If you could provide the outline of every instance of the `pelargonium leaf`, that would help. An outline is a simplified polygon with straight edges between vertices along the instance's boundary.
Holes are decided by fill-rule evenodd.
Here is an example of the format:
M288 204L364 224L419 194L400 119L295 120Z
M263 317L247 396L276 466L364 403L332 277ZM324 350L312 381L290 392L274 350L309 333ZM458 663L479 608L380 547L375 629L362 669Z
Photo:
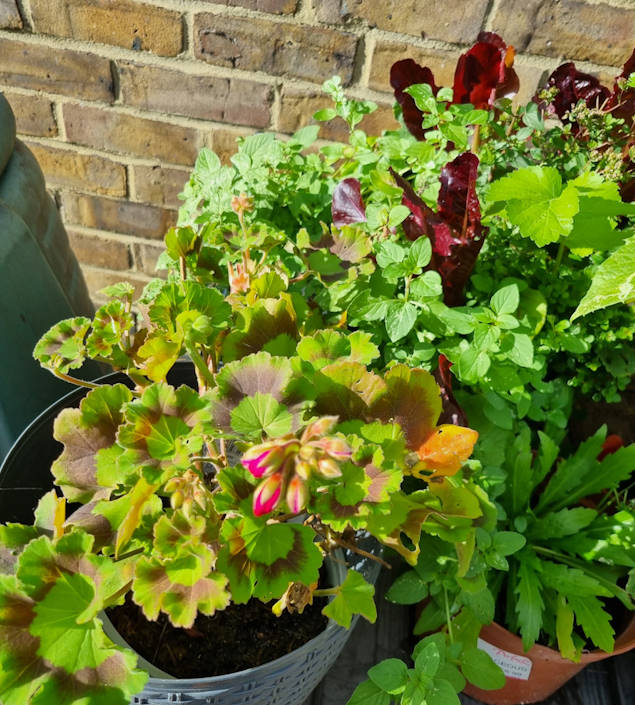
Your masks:
M208 317L210 325L219 330L226 327L231 317L231 307L224 299L223 295L215 289L206 287L196 282L189 280L185 282L167 283L156 297L149 310L150 320L164 330L175 330L177 317L187 311L197 311L201 314Z
M97 497L102 498L108 494L108 488L101 486L97 478L97 469L96 460L99 450L111 447L115 441L117 430L123 418L123 407L131 398L131 392L124 384L105 385L90 391L82 401L79 409L65 409L56 418L54 426L54 438L64 444L64 450L52 465L51 469L57 484L69 500L85 503Z
M293 417L286 407L269 394L256 393L252 396L244 397L231 412L231 427L237 433L248 438L256 440L265 436L272 438L283 436L291 432L293 427Z
M386 385L384 393L375 400L371 407L370 412L373 417L381 420L385 423L393 422L398 423L403 431L408 449L414 450L420 446L433 430L442 409L439 387L430 373L422 369L412 369L401 363L390 368L384 378Z
M91 325L90 319L83 317L76 317L63 320L56 324L43 335L35 346L33 356L44 367L66 374L72 369L80 368L83 363L86 355L84 339Z
M372 244L369 236L362 229L344 225L341 229L334 232L331 237L332 241L328 246L329 251L343 261L349 263L357 263L363 261L372 250Z
M378 348L371 340L371 335L362 331L357 331L349 335L345 335L339 331L331 329L317 331L311 335L303 337L297 345L297 352L300 358L311 363L315 369L320 369L326 365L339 360L347 360L365 365L369 364L379 356Z
M129 363L129 357L124 351L123 344L134 323L133 317L125 302L118 300L112 300L97 309L92 324L92 330L86 341L87 352L93 358L101 357L112 359L117 366L124 367Z
M245 518L241 532L245 545L246 553L250 559L266 565L272 565L276 560L286 557L293 548L295 538L294 531L290 524L268 524L264 521Z
M361 574L353 570L349 570L343 583L337 589L336 595L322 611L327 616L331 618L340 625L349 629L353 614L360 614L373 624L376 620L377 614L374 598L374 586L366 581Z
M355 223L366 222L366 216L365 209L361 194L361 189L359 180L354 178L346 178L339 182L333 191L332 206L331 208L333 224L338 228Z
M158 382L165 381L167 374L181 355L182 347L181 342L175 342L166 339L164 334L158 334L147 337L138 349L136 353L138 367L148 378L154 382Z
M150 619L156 619L161 611L166 613L173 625L188 628L192 626L198 612L209 615L225 608L231 600L227 587L227 576L212 570L212 554L199 548L197 552L187 550L187 559L198 563L194 571L189 563L185 571L175 571L177 559L160 561L157 557L141 557L137 563L135 578L133 584L133 600L141 606L146 617ZM185 582L179 582L178 577L186 577Z
M315 410L318 414L338 416L341 421L366 417L369 407L385 389L385 384L381 377L367 370L365 365L355 362L335 362L324 367L312 377L316 398L316 405Z

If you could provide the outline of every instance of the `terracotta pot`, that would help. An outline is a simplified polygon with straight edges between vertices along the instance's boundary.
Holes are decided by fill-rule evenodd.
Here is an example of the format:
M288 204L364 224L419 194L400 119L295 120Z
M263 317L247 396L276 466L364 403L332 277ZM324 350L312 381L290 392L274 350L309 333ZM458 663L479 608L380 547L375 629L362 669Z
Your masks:
M587 665L628 651L635 648L635 614L623 632L616 638L614 651L610 653L600 650L583 653L578 663L562 658L558 652L550 648L536 644L528 652L524 652L521 639L496 623L483 627L480 633L479 647L483 647L483 641L488 645L485 649L507 672L506 685L498 690L482 690L468 684L464 690L467 695L490 705L520 705L542 701L551 695ZM516 677L509 676L510 671L515 673Z

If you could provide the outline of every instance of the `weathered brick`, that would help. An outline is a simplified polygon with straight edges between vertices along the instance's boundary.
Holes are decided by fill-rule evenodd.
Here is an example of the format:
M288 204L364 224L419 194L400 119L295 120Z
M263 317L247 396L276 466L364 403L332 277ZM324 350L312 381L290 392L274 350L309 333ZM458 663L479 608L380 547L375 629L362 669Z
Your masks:
M514 103L524 105L530 101L538 89L546 84L547 78L551 72L549 69L541 68L533 64L529 64L525 63L521 64L515 61L514 68L519 78L519 92L514 98ZM558 62L554 62L554 70Z
M3 93L11 105L16 118L18 133L24 135L54 137L58 131L53 112L53 104L45 97L33 94L21 94L7 91Z
M92 299L98 302L103 301L107 298L98 292L103 289L123 281L129 282L135 289L134 298L140 296L144 288L150 280L150 278L142 275L138 275L127 272L114 272L83 265L82 272Z
M156 264L159 257L164 250L164 246L150 243L136 243L133 245L134 257L137 270L142 272L150 276L164 278L167 276L167 272L163 270L156 271Z
M79 225L90 228L112 232L156 239L161 239L169 227L173 226L176 220L176 211L122 200L110 199L97 196L67 192L62 192L63 213L65 222L70 225Z
M148 110L263 128L270 125L270 109L273 98L273 90L271 86L248 80L188 74L178 71L123 61L118 63L123 103Z
M493 30L499 33L520 52L557 57L565 57L569 60L586 60L609 65L621 66L632 53L635 33L635 8L615 7L605 4L589 4L575 0L507 0L497 6L497 12L490 23Z
M179 164L192 165L203 142L203 134L194 129L120 113L110 109L105 109L69 104L63 105L63 117L68 141L108 151L133 154Z
M292 88L285 90L282 96L278 129L283 132L292 133L304 126L311 124L318 124L312 118L313 114L320 109L332 106L331 100L322 93L310 92ZM383 129L398 129L398 124L394 117L391 105L384 104L379 106L376 111L364 117L358 126L369 134L380 134ZM336 118L328 122L321 124L319 138L336 141L347 141L349 134L348 125L340 118Z
M442 40L454 43L472 44L479 32L488 6L488 0L451 1L442 3L438 0L356 0L314 0L318 18L321 21L333 24L341 24L353 19L366 21L370 26L384 30Z
M31 10L35 32L70 38L109 44L137 50L146 50L162 56L175 56L183 50L183 33L182 18L179 12L127 0L90 0L31 0Z
M72 248L80 263L111 270L129 270L131 262L130 253L128 244L119 240L101 235L80 233L69 228L68 233Z
M92 54L32 44L0 37L0 83L7 85L71 96L81 99L112 102L114 98L110 61Z
M319 27L281 23L263 19L231 17L204 13L196 15L194 26L195 53L198 58L222 66L264 72L275 75L287 75L317 82L321 82L334 74L339 74L346 85L352 78L357 39L353 34Z
M179 201L178 196L186 182L190 177L190 169L175 169L170 167L154 166L131 166L134 176L134 200L144 203L151 203L156 206L165 206L169 208L177 208L183 204Z
M462 52L458 50L434 50L415 47L402 42L392 42L378 39L372 56L369 80L369 86L376 90L393 92L390 83L390 69L393 63L401 59L411 58L421 65L429 67L433 72L436 84L442 86L452 86L454 78L454 73L457 61Z
M297 0L205 0L208 2L212 2L230 7L240 7L272 14L293 14L297 6Z
M185 182L189 179L190 171L185 169L169 168L158 166L135 166L131 167L134 174L134 200L146 203L174 208L178 208L182 203L177 196L183 189Z
M21 17L15 0L0 0L0 28L5 29L19 29L23 26Z
M68 188L82 190L110 196L126 196L126 175L124 166L109 159L94 155L81 154L68 148L61 148L31 142L27 142L44 173L48 186L55 188Z
M222 128L217 128L212 131L211 136L211 147L221 160L222 164L228 164L231 158L236 152L238 148L237 139L253 133L253 130Z

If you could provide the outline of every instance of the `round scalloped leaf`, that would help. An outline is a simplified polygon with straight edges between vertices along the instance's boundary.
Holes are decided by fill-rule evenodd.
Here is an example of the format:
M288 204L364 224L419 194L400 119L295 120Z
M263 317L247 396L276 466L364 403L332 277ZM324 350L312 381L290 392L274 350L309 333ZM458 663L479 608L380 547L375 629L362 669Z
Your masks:
M293 416L284 405L275 400L270 394L257 394L243 398L231 413L231 427L236 433L251 439L259 439L264 435L274 439L290 433L293 427Z
M123 344L134 323L134 319L127 306L123 301L113 300L102 306L96 311L93 321L92 330L86 341L87 353L92 357L98 357L111 358L117 366L126 367L129 362L128 356L123 352Z
M372 406L370 414L386 423L395 422L400 425L404 433L407 447L411 450L416 450L432 432L441 413L442 407L439 387L431 374L423 369L411 369L401 363L391 368L385 375L386 391Z
M316 395L316 405L315 410L317 414L338 416L341 421L365 418L371 406L385 393L386 386L381 377L367 370L364 365L354 362L337 362L326 366L313 376L312 380Z
M62 320L47 331L36 344L33 355L43 367L65 374L71 369L79 368L83 364L86 354L86 347L84 343L84 339L91 325L91 320L83 316Z
M194 281L167 283L156 297L149 310L150 320L158 326L167 330L175 330L177 317L183 312L196 311L209 318L210 325L220 330L226 326L231 317L231 308L220 292L215 289L208 288Z

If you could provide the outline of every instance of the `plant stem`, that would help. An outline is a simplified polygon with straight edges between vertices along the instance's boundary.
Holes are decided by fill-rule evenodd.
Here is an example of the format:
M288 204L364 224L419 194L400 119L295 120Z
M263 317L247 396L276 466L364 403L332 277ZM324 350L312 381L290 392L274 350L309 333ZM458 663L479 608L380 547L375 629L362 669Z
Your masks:
M473 139L471 149L472 153L477 155L480 147L480 129L482 125L478 124L474 126Z
M187 277L186 266L186 262L185 257L181 256L179 259L180 276L183 281L185 281Z
M91 389L96 389L103 385L93 383L79 379L63 373L57 370L51 370L54 375L62 380L73 384Z
M313 596L320 597L327 596L336 595L338 591L338 587L331 588L317 589L312 592Z
M202 357L193 345L187 347L187 351L194 363L200 388L199 391L203 392L207 389L207 385L213 386L216 384L213 376Z
M388 569L392 569L391 565L379 557L375 556L374 555L347 542L333 535L332 534L329 538L335 543L340 546L379 563Z
M443 589L444 595L444 602L446 617L446 622L448 629L448 634L450 641L450 643L454 643L453 631L452 628L448 597L446 588L444 585Z

